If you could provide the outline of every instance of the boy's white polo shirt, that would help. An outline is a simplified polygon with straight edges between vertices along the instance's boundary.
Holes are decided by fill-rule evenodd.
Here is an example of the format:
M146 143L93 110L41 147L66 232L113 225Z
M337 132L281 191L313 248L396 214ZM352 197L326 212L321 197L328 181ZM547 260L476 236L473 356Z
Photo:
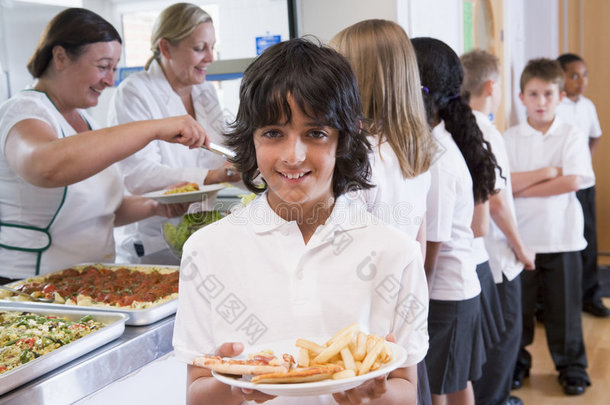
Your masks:
M564 121L580 129L587 138L599 138L602 134L601 128L595 106L591 100L581 95L576 102L567 97L564 97L556 110L556 114Z
M405 366L415 365L424 358L428 347L427 319L428 305L427 284L419 245L412 239L366 212L362 202L343 196L338 198L332 213L325 225L319 227L306 246L296 223L283 221L268 205L265 193L241 210L196 232L186 242L181 266L179 302L175 325L173 342L177 357L190 364L196 356L213 352L224 342L243 341L247 352L250 345L302 337L329 337L342 328L357 321L363 330L383 336L394 333L397 343L407 349L408 357ZM314 398L303 403L325 403ZM278 398L271 403L286 403L283 398Z
M532 127L526 122L511 128L505 133L504 138L512 172L524 172L551 166L561 167L564 175L576 175L581 177L581 189L592 186L594 179L591 163L591 158L586 140L575 127L564 122L556 116L553 123L545 135ZM583 250L587 246L583 234L584 225L582 209L574 191L548 197L515 198L515 205L519 230L525 243L537 253L552 253Z
M520 274L524 267L522 263L518 261L504 234L492 219L491 219L488 233L483 238L486 249L489 255L489 263L495 283L501 283L503 273L510 282ZM504 143L502 136L495 126L484 113L477 111L473 111L478 125L482 132L485 140L489 142L493 153L500 171L496 170L496 190L505 190L505 197L509 209L516 223L516 218L510 173L510 166Z
M582 133L587 139L592 138L599 138L602 134L601 128L595 106L591 100L581 95L578 100L575 102L565 96L562 101L556 109L556 114L564 121L580 129Z
M375 187L360 191L363 200L366 204L367 210L387 223L396 227L412 237L416 238L426 212L426 201L431 179L429 170L413 178L404 178L396 155L388 142L383 138L380 145L378 136L372 136L368 138L373 151L370 155L370 159L372 171L371 182Z
M472 251L473 236L471 225L474 210L473 183L465 161L458 147L442 122L433 129L432 134L438 146L437 154L430 170L432 178L427 201L426 228L428 241L442 242L435 271L430 281L431 287L430 299L449 301L470 299L480 294L480 285L476 272L476 265Z

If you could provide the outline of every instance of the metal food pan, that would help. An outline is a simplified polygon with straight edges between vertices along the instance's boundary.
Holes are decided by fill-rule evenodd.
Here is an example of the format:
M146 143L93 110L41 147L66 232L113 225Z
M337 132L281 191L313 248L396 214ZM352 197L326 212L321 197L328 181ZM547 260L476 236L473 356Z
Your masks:
M84 316L91 315L95 321L103 322L106 326L90 334L6 372L0 375L0 395L5 393L69 362L117 338L123 334L127 317L124 313L93 313L84 307L77 310L65 311L54 309L33 308L29 306L5 305L0 302L0 311L6 311L29 312L40 315L53 315L73 321L77 321Z
M5 306L23 306L35 310L40 309L60 311L78 311L85 310L92 314L98 313L116 312L129 315L125 325L137 326L148 325L175 313L179 304L176 297L175 299L146 308L142 309L133 309L117 307L105 306L68 305L57 303L48 303L32 301L17 301L9 299L0 299L0 305ZM147 270L160 269L178 271L180 266L158 265L141 265L119 264L103 264L86 263L69 267L78 270L91 266L113 270L117 270L121 268L126 268L132 270ZM24 279L6 285L11 286L20 285L28 279ZM42 276L30 277L35 278L45 277L65 270L65 269Z

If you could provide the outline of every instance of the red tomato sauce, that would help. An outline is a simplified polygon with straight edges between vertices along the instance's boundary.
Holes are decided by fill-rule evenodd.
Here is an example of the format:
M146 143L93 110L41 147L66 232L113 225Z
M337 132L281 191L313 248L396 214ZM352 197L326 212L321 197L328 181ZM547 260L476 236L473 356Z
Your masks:
M80 271L70 268L49 276L42 282L35 282L23 284L18 289L29 294L40 292L44 297L53 299L55 291L65 299L75 298L79 295L90 296L95 302L118 306L130 306L134 301L145 302L154 302L159 299L178 292L179 271L163 274L156 272L147 273L139 271L122 268L116 270L100 269L93 267L86 267Z

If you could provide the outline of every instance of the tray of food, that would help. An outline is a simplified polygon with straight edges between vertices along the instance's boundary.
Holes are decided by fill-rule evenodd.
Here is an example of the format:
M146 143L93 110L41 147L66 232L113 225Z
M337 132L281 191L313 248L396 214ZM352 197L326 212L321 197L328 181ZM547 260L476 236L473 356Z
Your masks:
M119 313L93 313L85 309L70 311L37 308L33 309L27 306L7 306L0 303L0 395L67 363L123 335L127 315Z
M128 315L127 325L147 325L175 313L177 309L179 266L100 264L80 264L69 268L45 275L30 278L7 284L7 286L26 294L17 294L0 288L0 305L9 306L13 305L56 310L86 310L92 313L112 311ZM52 300L53 302L32 301L39 298Z

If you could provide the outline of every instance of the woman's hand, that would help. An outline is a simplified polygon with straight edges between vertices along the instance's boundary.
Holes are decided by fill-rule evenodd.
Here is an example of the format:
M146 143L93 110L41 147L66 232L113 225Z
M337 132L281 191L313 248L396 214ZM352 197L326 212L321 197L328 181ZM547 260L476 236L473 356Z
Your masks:
M381 397L387 392L387 381L388 373L369 380L357 387L340 393L333 394L333 399L339 404L362 404ZM395 336L392 334L388 334L385 340L395 343Z
M227 162L220 168L218 169L209 170L204 182L205 185L226 182L230 183L239 181L241 179L241 175L231 163Z
M249 401L254 401L258 403L262 403L275 398L275 396L272 396L262 393L259 391L237 387L232 387L231 391L233 395L240 396ZM242 343L236 342L231 342L229 343L224 343L217 349L216 354L221 357L234 357L238 355L242 352L244 348Z
M197 148L203 145L209 146L210 141L206 132L203 128L194 118L189 115L185 115L181 116L173 117L157 120L157 127L158 129L157 138L172 143L179 143L189 147L191 149Z
M154 215L162 216L167 218L171 218L178 217L184 215L187 211L191 203L182 203L164 204L154 201L155 206L153 208Z

